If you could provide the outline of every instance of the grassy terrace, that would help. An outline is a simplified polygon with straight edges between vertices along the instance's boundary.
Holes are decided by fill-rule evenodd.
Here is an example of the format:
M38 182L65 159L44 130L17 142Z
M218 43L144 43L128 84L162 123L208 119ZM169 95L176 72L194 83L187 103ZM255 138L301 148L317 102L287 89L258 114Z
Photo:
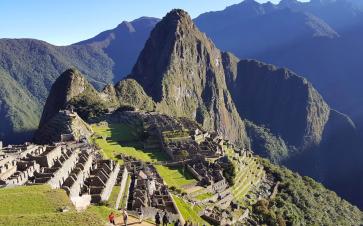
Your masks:
M206 192L207 193L203 193L198 195L194 197L195 199L201 201L212 197L214 195L212 193Z
M117 160L116 156L119 154L127 155L146 162L155 162L167 160L167 155L163 152L159 150L155 150L151 151L143 149L138 133L137 129L125 124L111 124L107 125L92 125L92 127L98 137L102 137L103 138L94 139L95 143L100 147L105 158ZM197 182L188 171L183 172L181 167L172 168L160 165L155 165L158 172L161 175L168 186L173 186L182 190L184 185L194 184Z
M109 205L111 208L115 208L117 200L118 195L120 191L121 187L120 185L116 185L114 186L108 201Z
M183 186L192 184L196 184L197 182L190 173L186 170L183 172L182 167L173 167L173 168L160 165L156 165L155 167L160 175L164 180L166 184L170 187L173 186L176 188L183 190Z
M139 131L135 128L125 124L119 124L99 125L93 124L92 128L98 137L99 136L103 138L95 138L94 141L102 150L101 152L104 156L106 158L117 160L119 160L115 157L119 154L122 154L134 157L137 159L147 162L151 162L162 161L166 160L166 155L158 150L149 151L144 149L139 137Z
M104 220L106 219L101 213L99 207L92 207L91 209L81 213L77 213L70 202L64 190L51 190L47 185L40 185L38 186L24 186L13 188L0 189L0 198L1 202L0 209L0 225L5 225L9 226L14 225L91 225L104 225ZM66 206L71 210L63 213L58 210Z
M173 198L176 204L184 219L185 220L190 220L193 222L193 226L196 223L200 224L198 225L202 225L204 224L209 225L208 223L201 218L198 214L201 210L202 212L202 207L196 206L192 206L191 204L187 203L181 198L177 196L173 195Z
M262 168L257 162L256 158L252 157L253 158L244 158L244 161L246 165L241 169L238 167L236 167L237 171L236 173L235 184L232 189L232 192L236 200L241 201L249 192L252 188L260 182L262 177L264 176L264 172Z
M129 174L128 176L124 192L123 191L122 197L120 201L119 209L120 208L125 208L127 204L128 193L131 181L131 177Z

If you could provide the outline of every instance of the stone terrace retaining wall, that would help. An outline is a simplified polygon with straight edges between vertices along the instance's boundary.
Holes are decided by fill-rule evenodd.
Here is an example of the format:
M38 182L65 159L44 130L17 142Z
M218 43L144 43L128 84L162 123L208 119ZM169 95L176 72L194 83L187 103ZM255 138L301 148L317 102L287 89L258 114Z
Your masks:
M60 168L54 173L52 178L48 181L48 183L52 188L53 189L60 188L63 183L65 180L69 175L69 174L76 164L78 160L79 150L77 149L75 150L73 150L71 155L70 155L68 159L65 160Z
M101 194L101 199L102 201L106 201L108 200L111 193L116 182L118 174L120 170L120 167L117 163L115 167L114 168L114 169L109 176L109 179L108 179L104 188Z

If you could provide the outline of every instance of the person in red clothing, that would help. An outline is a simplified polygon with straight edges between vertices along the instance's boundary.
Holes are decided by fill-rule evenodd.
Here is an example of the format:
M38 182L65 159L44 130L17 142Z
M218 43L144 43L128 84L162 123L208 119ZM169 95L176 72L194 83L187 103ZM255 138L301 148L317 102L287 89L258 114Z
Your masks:
M109 221L109 222L113 224L114 226L115 224L115 217L114 212L111 212L109 216L108 215Z

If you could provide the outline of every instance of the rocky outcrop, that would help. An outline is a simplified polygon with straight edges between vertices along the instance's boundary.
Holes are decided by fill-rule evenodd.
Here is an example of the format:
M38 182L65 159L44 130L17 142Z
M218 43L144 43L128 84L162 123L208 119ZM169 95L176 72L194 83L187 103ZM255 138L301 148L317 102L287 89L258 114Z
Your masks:
M153 100L148 96L140 85L135 80L131 79L124 79L117 83L114 88L115 90L115 95L120 106L127 105L132 106L138 109L141 109L147 111L151 111L155 109L155 104Z
M157 24L152 33L138 59L129 78L135 79L144 89L147 94L156 102L156 109L161 112L177 116L184 116L195 120L204 126L207 130L214 130L222 134L227 138L242 145L248 145L248 140L245 131L244 124L240 118L227 88L223 67L222 58L222 54L206 36L198 30L187 13L181 10L174 10L169 13Z
M62 109L64 109L69 101L73 98L81 94L91 87L87 80L83 77L79 71L75 69L69 69L62 73L61 75L55 82L52 86L51 90L44 107L42 116L40 122L40 128L44 124L49 120Z
M34 142L38 144L51 144L55 142L65 141L69 139L80 140L78 139L87 138L87 139L94 133L91 127L79 117L77 113L73 112L65 111L60 111L51 117L46 123L36 131L34 138Z

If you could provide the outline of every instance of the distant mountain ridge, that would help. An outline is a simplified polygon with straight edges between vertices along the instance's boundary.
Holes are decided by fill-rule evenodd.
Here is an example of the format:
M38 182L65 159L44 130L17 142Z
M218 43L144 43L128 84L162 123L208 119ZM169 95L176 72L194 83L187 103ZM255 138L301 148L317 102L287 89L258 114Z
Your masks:
M112 69L114 74L113 81L116 82L128 75L131 71L132 67L135 62L147 39L151 31L154 27L160 20L160 19L149 17L142 17L131 22L124 21L119 25L115 28L101 33L93 38L74 44L75 45L88 45L102 49L112 60L115 63Z

